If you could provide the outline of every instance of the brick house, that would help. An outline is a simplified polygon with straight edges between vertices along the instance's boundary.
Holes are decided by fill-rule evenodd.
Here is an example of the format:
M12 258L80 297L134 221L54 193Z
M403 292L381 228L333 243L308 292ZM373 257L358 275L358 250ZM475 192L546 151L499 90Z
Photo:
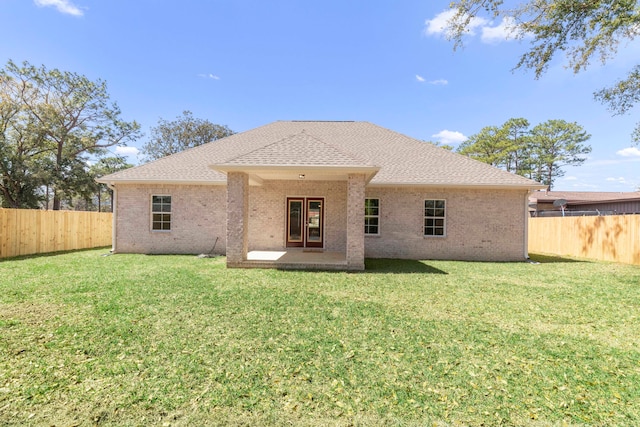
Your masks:
M527 233L528 199L530 192L544 187L538 183L367 122L278 121L133 168L103 177L99 180L115 191L113 251L117 253L182 254L214 253L226 254L228 267L330 268L362 271L365 258L441 259L511 261L527 258Z

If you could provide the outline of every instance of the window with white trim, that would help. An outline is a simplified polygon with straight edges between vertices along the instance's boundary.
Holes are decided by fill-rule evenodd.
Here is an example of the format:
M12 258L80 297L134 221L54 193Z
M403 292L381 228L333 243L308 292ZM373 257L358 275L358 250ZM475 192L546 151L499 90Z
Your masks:
M171 231L171 195L152 195L151 200L152 207L151 212L151 229L154 231Z
M444 237L446 229L446 205L445 200L433 199L435 200L425 200L424 207L424 236L431 236Z
M379 199L367 198L365 201L365 213L364 220L365 218L364 231L365 235L379 235Z

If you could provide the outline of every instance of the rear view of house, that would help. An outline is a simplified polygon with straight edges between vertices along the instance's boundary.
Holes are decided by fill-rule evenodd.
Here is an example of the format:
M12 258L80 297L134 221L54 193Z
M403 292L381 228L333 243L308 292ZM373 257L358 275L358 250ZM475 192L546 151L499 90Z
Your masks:
M123 253L207 253L215 246L215 252L226 254L228 267L243 267L280 265L287 254L312 254L295 266L363 270L365 257L513 261L527 258L528 193L543 186L535 182L367 122L279 121L101 178L115 192L113 251ZM319 265L311 256L323 253L329 255L330 262ZM256 259L255 253L280 253L274 258Z

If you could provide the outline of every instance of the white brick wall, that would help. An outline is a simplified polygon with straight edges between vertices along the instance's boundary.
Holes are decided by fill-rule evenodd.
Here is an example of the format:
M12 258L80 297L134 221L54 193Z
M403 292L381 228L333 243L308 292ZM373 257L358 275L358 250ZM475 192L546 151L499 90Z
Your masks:
M487 260L520 260L524 259L525 201L525 191L399 188L366 188L366 198L380 198L380 236L365 236L365 257L380 258ZM227 191L225 186L183 186L119 185L117 191L116 252L147 253L201 253L210 251L217 237L216 253L226 253ZM347 181L265 181L262 186L251 186L249 197L249 250L281 250L285 247L286 197L325 197L325 250L346 252ZM443 199L447 200L446 237L423 237L424 199ZM150 224L150 198L152 194L168 194L172 196L172 232L152 232Z
M277 181L264 181L262 186L250 187L249 205L250 209L249 224L249 250L282 250L286 244L286 197L324 197L325 239L325 249L331 251L346 252L346 198L347 186L345 181Z
M146 185L118 185L116 205L116 251L122 253L141 253L158 254L162 253L181 254L209 253L218 237L215 250L218 254L226 252L226 186L203 186L169 185L158 186ZM171 232L151 231L151 195L172 195L172 215Z
M366 198L378 198L380 202L380 236L365 236L365 256L375 258L485 260L511 261L524 259L525 241L525 191L441 189L367 188ZM423 237L424 211L424 203L425 199L446 199L446 237Z

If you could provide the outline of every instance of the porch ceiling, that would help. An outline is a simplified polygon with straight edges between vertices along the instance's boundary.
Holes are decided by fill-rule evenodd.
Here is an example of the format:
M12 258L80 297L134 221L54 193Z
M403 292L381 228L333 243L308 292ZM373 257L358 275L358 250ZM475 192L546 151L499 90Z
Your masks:
M232 172L241 172L249 174L249 180L251 185L262 185L263 181L268 180L285 180L308 181L346 181L349 174L356 173L362 173L366 175L367 184L375 175L379 171L379 167L361 166L316 166L302 165L298 166L294 165L271 165L267 166L261 165L210 165L212 169L225 173Z

